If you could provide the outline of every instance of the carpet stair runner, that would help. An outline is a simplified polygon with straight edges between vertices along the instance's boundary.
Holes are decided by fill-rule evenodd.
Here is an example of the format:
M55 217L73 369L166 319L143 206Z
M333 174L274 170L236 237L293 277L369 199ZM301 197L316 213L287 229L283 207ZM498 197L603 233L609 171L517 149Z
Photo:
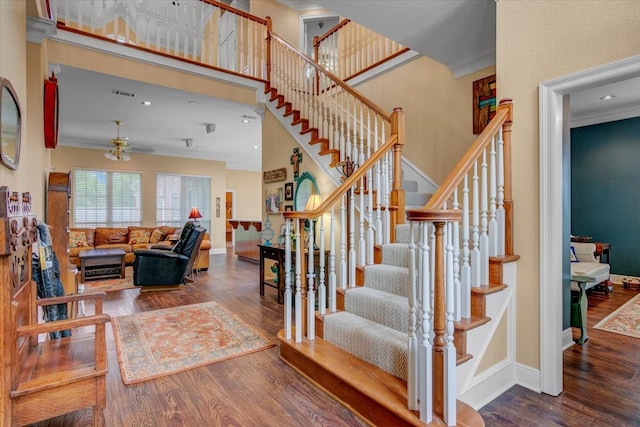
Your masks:
M430 193L418 192L418 182L414 180L403 180L403 188L405 192L405 203L406 209L414 209L424 207L433 194Z

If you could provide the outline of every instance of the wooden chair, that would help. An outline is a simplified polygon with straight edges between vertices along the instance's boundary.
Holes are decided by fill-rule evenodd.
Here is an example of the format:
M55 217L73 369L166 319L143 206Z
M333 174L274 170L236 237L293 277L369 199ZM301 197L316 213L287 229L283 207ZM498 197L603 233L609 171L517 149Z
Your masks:
M32 246L36 241L36 218L30 215L31 206L29 193L9 193L6 187L0 187L0 272L2 279L2 289L0 293L0 326L4 332L0 345L2 356L2 372L0 383L2 390L2 408L0 414L0 425L22 426L88 407L93 407L93 426L104 426L103 410L106 406L106 383L107 363L105 325L111 318L102 312L103 293L71 295L61 297L37 299L36 286L32 276L31 264ZM82 300L94 301L95 315L38 324L37 317L38 307L55 304L72 303ZM72 336L54 340L38 340L38 335L71 328Z

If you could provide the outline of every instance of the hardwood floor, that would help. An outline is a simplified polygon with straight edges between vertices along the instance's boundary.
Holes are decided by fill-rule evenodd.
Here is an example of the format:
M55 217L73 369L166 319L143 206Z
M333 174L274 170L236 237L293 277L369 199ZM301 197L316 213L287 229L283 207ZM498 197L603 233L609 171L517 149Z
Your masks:
M602 293L593 293L588 297L589 304L587 321L589 340L581 346L576 344L564 351L563 356L564 366L563 385L564 391L557 397L537 393L516 385L480 410L487 426L599 426L640 426L640 413L638 401L640 397L640 339L594 329L594 325L638 293L616 285L613 293L607 296ZM573 329L575 339L579 336L578 329Z
M192 370L129 386L122 383L111 327L107 327L109 373L107 380L107 407L104 413L107 427L218 426L366 426L364 422L279 359L279 346ZM258 293L258 264L237 260L234 254L224 255L212 255L209 271L196 277L194 282L180 290L142 293L136 289L108 293L105 303L105 312L114 316L215 300L235 313L246 322L269 336L277 344L277 333L282 327L282 305L276 303L276 290L268 287L263 298ZM91 425L91 411L87 409L39 423L38 427L70 427Z
M130 386L122 384L111 328L107 326L109 370L107 382L107 405L105 416L107 426L340 426L365 426L364 422L280 360L278 347ZM575 345L564 352L564 392L557 397L540 394L516 386L480 410L487 426L640 426L640 416L637 400L640 395L640 340L593 329L594 324L638 292L617 287L609 297L595 294L589 297L588 325L590 338L583 346ZM209 271L198 276L195 282L178 291L140 293L137 289L108 293L104 312L114 316L215 300L234 312L249 324L265 333L277 343L276 333L282 328L282 305L277 304L275 290L267 287L263 298L258 293L258 264L237 260L235 255L212 255ZM36 424L37 427L70 427L91 425L91 410L83 410Z

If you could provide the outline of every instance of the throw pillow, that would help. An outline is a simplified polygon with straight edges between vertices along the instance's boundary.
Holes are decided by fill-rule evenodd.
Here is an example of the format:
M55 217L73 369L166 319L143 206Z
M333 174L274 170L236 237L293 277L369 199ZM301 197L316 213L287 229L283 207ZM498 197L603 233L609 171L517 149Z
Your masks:
M154 229L150 236L149 241L151 243L158 243L163 240L164 236L164 234L161 230L157 229Z
M69 235L69 246L70 248L81 247L88 247L88 245L85 232L79 231L71 231Z
M140 229L136 230L132 230L130 233L129 240L129 244L131 245L135 244L148 243L150 242L150 232L147 230L143 229Z
M572 245L570 248L570 261L573 262L579 262L579 261L577 257L575 251L575 249Z
M172 233L174 234L167 235L167 236L165 240L172 241L176 241L180 240L181 235L182 231L182 228L178 228Z

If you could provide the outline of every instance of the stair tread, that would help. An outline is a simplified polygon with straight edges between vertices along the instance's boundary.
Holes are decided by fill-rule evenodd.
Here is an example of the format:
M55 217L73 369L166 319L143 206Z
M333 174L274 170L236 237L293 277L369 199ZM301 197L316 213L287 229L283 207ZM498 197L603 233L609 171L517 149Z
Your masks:
M407 385L405 381L395 377L372 365L363 361L320 338L298 342L284 339L284 331L280 330L278 334L282 359L344 405L374 425L424 425L415 413L407 408ZM484 426L484 422L479 414L465 403L457 401L457 426ZM435 415L431 426L442 426L447 425Z

